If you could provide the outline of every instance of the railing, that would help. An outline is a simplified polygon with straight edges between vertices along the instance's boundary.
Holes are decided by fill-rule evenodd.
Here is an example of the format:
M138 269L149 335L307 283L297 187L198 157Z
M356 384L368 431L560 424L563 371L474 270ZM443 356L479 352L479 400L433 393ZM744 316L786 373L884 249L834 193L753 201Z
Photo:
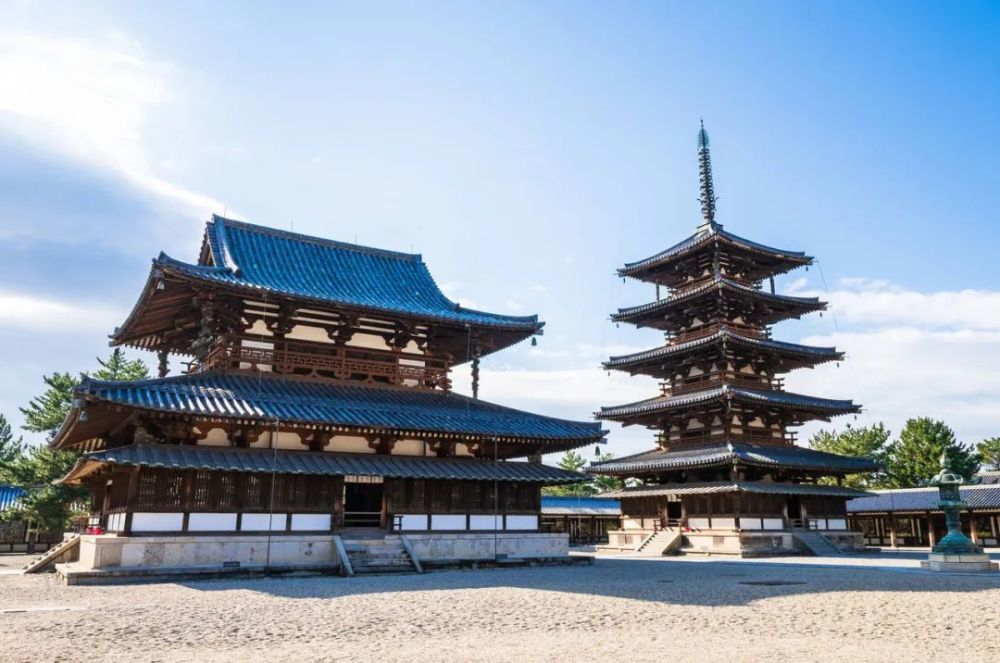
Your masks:
M207 356L203 364L194 366L192 370L207 368L249 368L259 370L267 366L275 373L308 375L384 382L398 385L410 381L427 388L450 389L447 360L428 356L347 346L336 346L319 343L274 340L272 348L253 347L240 344L240 339L216 346Z
M774 436L770 429L756 429L745 427L738 433L728 432L710 432L700 431L682 432L679 439L674 439L664 436L660 436L660 445L669 445L675 448L685 446L700 446L710 443L730 441L734 442L767 443L778 445L783 444L794 444L797 438L795 432L786 432L782 435Z
M758 376L727 371L723 373L717 372L688 377L668 383L668 382L661 383L661 387L665 396L676 395L712 388L727 384L757 389L770 389L782 391L784 387L784 382L783 378L770 379L765 376Z
M707 325L673 335L668 337L671 342L675 344L691 341L710 336L724 329L727 329L741 335L761 339L770 339L770 331L766 328L755 326L744 325L739 323L727 322L723 324L721 323Z

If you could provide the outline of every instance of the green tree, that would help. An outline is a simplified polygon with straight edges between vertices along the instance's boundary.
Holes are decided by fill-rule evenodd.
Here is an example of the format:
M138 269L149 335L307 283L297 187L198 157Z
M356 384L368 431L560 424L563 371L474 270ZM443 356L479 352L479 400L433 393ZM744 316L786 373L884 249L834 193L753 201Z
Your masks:
M543 495L556 496L572 496L589 495L593 493L594 489L589 481L581 481L577 483L554 486L550 486L543 488ZM558 467L565 470L575 472L582 472L586 466L587 462L580 454L574 451L567 451L557 463Z
M142 380L150 378L148 366L140 359L128 360L121 348L115 348L106 360L96 359L101 367L93 373L93 377L99 380L112 381L126 381Z
M47 387L43 394L30 400L28 406L20 409L25 418L24 429L32 432L45 433L50 439L58 430L69 411L71 406L73 389L79 385L80 379L68 373L54 373L42 378L44 383Z
M842 432L820 430L809 439L809 446L816 450L839 455L872 458L882 467L886 462L886 455L890 433L881 422L871 426L855 428L848 424ZM877 473L863 473L845 476L844 485L861 489L878 487L881 482Z
M597 494L619 489L623 487L623 482L620 478L611 476L596 475L592 480L592 484ZM604 462L612 460L614 457L613 453L607 453L602 455L598 458L597 462Z
M24 449L22 438L20 437L15 438L10 425L6 418L0 413L0 483L4 483L3 474L5 469L18 457L23 453Z
M24 429L33 432L46 433L49 439L55 435L70 410L73 398L72 393L86 373L77 378L68 373L54 373L42 378L47 388L43 394L31 400L27 407L19 408L25 417ZM106 359L97 358L99 368L93 373L93 377L100 380L128 381L146 379L150 376L148 368L140 359L128 360L120 348L115 348Z
M980 442L977 446L977 450L980 456L982 462L989 470L1000 471L1000 437L993 437Z
M889 446L886 461L886 470L889 485L894 488L905 488L921 486L940 470L939 464L942 453L947 452L950 460L951 470L970 480L979 470L979 461L973 449L967 445L957 442L954 431L943 422L927 418L917 418L908 420L898 439Z
M85 497L86 489L78 486L56 485L52 483L67 474L76 461L78 454L70 451L54 450L45 445L30 447L2 469L3 482L23 488L26 492L19 505L6 517L26 520L43 531L57 531L64 528L72 514L71 506Z

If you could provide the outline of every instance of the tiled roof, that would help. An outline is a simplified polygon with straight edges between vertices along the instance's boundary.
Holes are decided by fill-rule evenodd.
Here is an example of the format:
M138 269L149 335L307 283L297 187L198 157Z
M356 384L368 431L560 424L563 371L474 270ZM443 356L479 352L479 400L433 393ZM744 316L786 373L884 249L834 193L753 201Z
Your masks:
M722 342L770 351L782 355L800 356L812 358L815 362L829 361L842 358L844 354L831 347L822 347L802 345L772 340L749 337L727 329L723 329L708 336L686 342L668 345L636 353L611 357L603 364L606 369L623 368L687 353L704 347Z
M14 486L4 485L0 485L0 512L5 511L16 506L25 493L24 489Z
M835 415L856 412L861 408L849 400L828 399L775 390L760 390L728 385L675 396L661 396L625 405L603 407L596 414L597 418L612 420L669 412L708 402L726 400L747 403L762 403L779 408L784 408Z
M814 311L824 309L827 305L816 297L802 297L774 294L745 285L724 277L717 276L703 284L681 292L668 298L631 307L622 308L611 316L613 321L632 322L654 315L664 314L682 304L714 291L724 292L753 301L760 301L792 310Z
M190 278L258 292L303 299L324 304L342 305L402 314L444 322L478 325L534 332L542 327L536 316L508 316L466 309L448 299L439 289L420 255L395 252L333 241L213 216L206 229L206 241L213 265L185 263L162 254L153 263L159 268L178 272Z
M591 474L622 475L635 475L683 469L731 465L735 461L749 466L844 473L859 473L876 471L877 465L871 459L836 455L797 446L756 445L743 442L734 442L729 444L689 449L665 450L657 449L600 463L592 463L587 471Z
M581 496L547 496L543 495L541 499L541 506L543 515L609 515L616 516L621 514L619 500L601 497Z
M789 261L797 265L809 264L813 259L802 252L783 250L748 240L725 230L718 224L712 224L704 231L691 236L675 245L661 252L642 260L627 264L618 271L621 276L630 276L637 272L658 267L714 241L720 241L750 251Z
M666 495L683 495L739 492L761 494L798 495L807 496L829 496L853 498L859 498L870 494L865 492L846 487L778 482L752 481L735 482L725 481L714 481L716 482L679 483L631 487L605 493L610 497L620 498L633 497L648 497Z
M918 488L916 489L879 490L873 495L848 504L849 513L911 512L928 511L938 511L939 492L937 488ZM1000 510L1000 485L985 485L979 486L971 485L960 487L961 499L965 502L968 509L979 510Z
M210 418L317 424L333 427L375 429L405 433L447 433L474 436L588 443L600 439L603 434L598 423L562 420L513 409L451 393L402 387L375 387L352 382L333 382L241 373L204 372L133 382L105 382L86 378L76 392L77 396L142 409Z
M339 454L324 452L153 445L149 446L129 446L84 454L62 482L74 482L101 464L110 464L177 469L200 469L243 472L340 476L369 476L395 478L520 481L554 484L579 481L585 478L580 474L544 465L525 462L495 462L487 460L364 454Z

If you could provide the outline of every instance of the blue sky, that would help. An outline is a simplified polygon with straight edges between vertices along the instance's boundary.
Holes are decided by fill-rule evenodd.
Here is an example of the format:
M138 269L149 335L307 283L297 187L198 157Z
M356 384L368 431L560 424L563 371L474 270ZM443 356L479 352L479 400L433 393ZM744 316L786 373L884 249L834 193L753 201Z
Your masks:
M443 290L468 305L508 313L538 313L548 324L540 347L521 346L485 361L482 394L490 400L566 417L587 418L596 407L651 396L652 382L605 375L598 366L605 355L656 345L657 333L612 326L609 311L652 298L650 288L614 278L614 268L683 239L699 223L695 135L701 116L712 136L720 221L743 236L816 255L822 267L782 278L783 291L821 293L832 302L827 315L778 326L778 337L841 346L850 361L791 377L789 388L858 400L867 408L858 423L884 419L895 431L909 415L943 417L969 442L1000 433L1000 226L993 193L999 188L1000 8L990 3L378 3L71 3L20 1L0 7L0 284L0 342L6 351L0 410L13 420L48 371L89 369L142 287L150 258L162 249L183 260L195 257L203 223L212 211L307 233L423 254ZM650 445L650 432L613 427L609 449L621 455Z

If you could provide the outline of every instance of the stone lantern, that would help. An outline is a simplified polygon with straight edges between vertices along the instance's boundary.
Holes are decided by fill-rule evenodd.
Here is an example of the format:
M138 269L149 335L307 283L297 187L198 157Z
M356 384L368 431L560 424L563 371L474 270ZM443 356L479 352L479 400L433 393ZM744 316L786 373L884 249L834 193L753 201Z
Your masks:
M933 571L964 572L980 572L997 571L998 564L992 562L982 549L961 531L960 514L966 504L961 500L960 487L965 479L950 469L948 455L945 450L940 459L941 470L928 484L939 488L939 499L937 506L944 512L948 533L933 548L928 560L922 563L923 567Z

